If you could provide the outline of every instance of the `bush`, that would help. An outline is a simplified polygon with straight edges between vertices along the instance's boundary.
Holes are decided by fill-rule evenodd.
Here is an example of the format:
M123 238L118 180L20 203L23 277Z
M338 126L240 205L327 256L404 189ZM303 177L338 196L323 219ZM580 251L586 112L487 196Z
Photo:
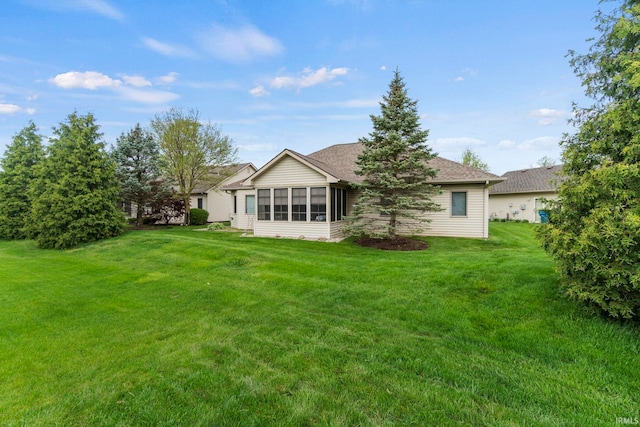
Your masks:
M225 224L221 222L215 222L213 223L212 223L207 226L207 230L210 231L222 230L225 228Z
M194 208L190 210L190 225L203 225L207 223L208 218L209 214L207 210L196 208Z

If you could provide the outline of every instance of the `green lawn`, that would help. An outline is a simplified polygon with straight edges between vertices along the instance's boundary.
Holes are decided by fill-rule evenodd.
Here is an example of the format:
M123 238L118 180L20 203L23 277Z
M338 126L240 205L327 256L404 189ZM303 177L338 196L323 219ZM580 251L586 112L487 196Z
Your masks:
M430 249L422 252L386 252L358 247L348 242L330 243L240 237L237 233L195 231L183 228L130 232L118 238L66 251L38 250L32 242L0 242L0 425L19 426L151 425L155 426L286 425L398 425L585 426L616 425L616 417L640 417L640 329L590 318L560 296L552 262L537 245L530 224L492 223L490 240L429 238Z

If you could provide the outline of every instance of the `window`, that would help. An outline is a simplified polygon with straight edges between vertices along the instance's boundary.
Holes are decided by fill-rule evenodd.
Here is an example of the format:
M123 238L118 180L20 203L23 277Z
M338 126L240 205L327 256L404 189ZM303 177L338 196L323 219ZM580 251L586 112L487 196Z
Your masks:
M288 221L288 189L274 189L274 220L283 221Z
M260 189L257 191L258 201L258 220L270 220L271 218L270 193L270 189Z
M451 192L451 216L467 216L467 192Z
M346 196L347 194L346 189L336 188L331 188L331 221L341 221L346 214L347 203L346 202Z
M246 195L245 202L245 210L246 214L254 215L255 213L255 195Z
M203 209L203 198L197 198L197 205L198 209Z
M236 214L237 212L237 197L235 194L233 197L233 213Z
M310 188L310 200L311 204L310 213L310 217L311 221L326 221L326 189L327 188L323 187Z
M307 188L292 188L292 221L306 221L307 217Z

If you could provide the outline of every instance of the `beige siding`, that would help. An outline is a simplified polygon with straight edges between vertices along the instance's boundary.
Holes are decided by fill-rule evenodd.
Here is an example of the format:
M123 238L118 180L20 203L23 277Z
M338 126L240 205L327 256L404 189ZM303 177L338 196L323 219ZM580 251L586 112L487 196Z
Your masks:
M488 201L484 185L479 184L477 185L443 186L441 195L434 197L435 202L440 204L443 211L427 214L432 221L429 225L429 229L424 232L423 235L438 236L483 238L488 238L486 223L488 219L485 214ZM467 192L467 216L463 217L451 216L451 192Z
M557 199L557 194L552 192L546 193L526 193L504 194L489 195L489 216L500 219L504 218L526 220L530 222L540 222L537 208L541 208L541 203L540 199L544 198L552 200ZM535 205L538 199L538 206Z
M330 226L328 222L269 221L255 221L254 226L254 235L265 237L283 237L294 238L317 239L321 238L326 239L330 239Z
M295 187L300 186L304 187L311 186L323 186L327 184L326 177L289 156L284 156L277 164L273 165L270 169L253 181L253 186L263 188L272 187L276 188L281 187Z
M424 231L419 234L427 236L463 237L478 238L488 238L488 218L486 214L488 203L487 199L488 193L483 184L470 185L442 186L442 194L436 196L433 200L440 205L443 211L425 214L425 217L431 219L431 222L427 224ZM467 192L467 216L463 217L451 216L451 192L456 191ZM402 234L411 234L410 228L400 226L398 231ZM352 213L351 197L350 200L350 208L349 213ZM357 199L357 194L354 193L353 200Z
M230 214L231 226L238 229L247 230L252 230L254 225L255 219L255 214L246 214L246 195L255 195L255 190L251 189L252 190L239 190L232 192L237 198L237 214Z

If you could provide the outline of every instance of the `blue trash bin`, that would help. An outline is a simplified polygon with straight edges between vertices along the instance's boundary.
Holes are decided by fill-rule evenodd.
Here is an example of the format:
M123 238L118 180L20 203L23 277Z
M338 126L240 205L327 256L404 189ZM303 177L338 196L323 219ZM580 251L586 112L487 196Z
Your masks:
M549 219L549 212L545 210L541 210L540 209L539 214L541 221L541 223L548 223Z

